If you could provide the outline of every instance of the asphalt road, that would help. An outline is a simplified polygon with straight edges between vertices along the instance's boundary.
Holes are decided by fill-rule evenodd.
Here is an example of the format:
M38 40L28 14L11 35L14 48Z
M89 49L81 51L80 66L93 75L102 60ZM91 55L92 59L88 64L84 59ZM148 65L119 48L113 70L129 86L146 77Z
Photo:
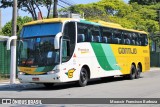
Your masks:
M87 86L85 87L77 87L74 83L60 84L56 85L54 88L50 89L46 89L43 85L31 84L27 86L6 87L0 87L0 97L3 98L160 98L160 73L159 69L154 71L148 72L141 74L141 78L132 80L127 80L121 77L117 77L112 80L109 80L103 81L99 79L95 79L89 82ZM97 106L103 106L105 107L107 105L84 105L84 106L88 107L92 106L96 107ZM160 105L154 105L153 106L152 104L147 106L151 107L160 107ZM57 105L55 106L62 107L68 106L70 105L66 105L62 104L63 105ZM142 104L138 106L142 107L147 105ZM124 107L129 105L125 105L121 104L120 106ZM81 107L82 105L71 105L74 106ZM111 104L107 106L117 106ZM43 107L49 106L51 105L43 105ZM129 106L133 106L135 105L131 105Z

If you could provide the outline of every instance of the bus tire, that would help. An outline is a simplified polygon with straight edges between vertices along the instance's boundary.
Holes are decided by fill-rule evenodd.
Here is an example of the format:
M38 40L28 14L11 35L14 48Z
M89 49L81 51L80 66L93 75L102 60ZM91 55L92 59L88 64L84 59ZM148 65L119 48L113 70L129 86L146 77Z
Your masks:
M54 83L44 83L43 86L44 84L45 88L50 89L54 87Z
M138 78L136 79L140 78L140 75L142 71L140 65L138 65L137 68L135 78Z
M134 65L132 65L131 68L129 76L130 81L131 80L135 79L136 71L136 69Z
M86 69L84 68L82 68L80 72L80 77L78 82L78 86L82 87L86 86L89 79L88 77L88 73Z

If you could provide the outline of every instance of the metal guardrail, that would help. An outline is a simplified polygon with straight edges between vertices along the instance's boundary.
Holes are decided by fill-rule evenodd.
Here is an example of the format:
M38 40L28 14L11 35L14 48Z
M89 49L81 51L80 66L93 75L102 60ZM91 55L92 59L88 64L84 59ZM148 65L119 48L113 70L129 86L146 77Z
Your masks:
M1 43L1 48L0 53L1 53L0 57L1 55L0 70L0 77L1 77L0 79L4 77L7 78L5 77L10 77L10 82L12 85L15 81L16 77L16 60L17 60L16 56L17 58L16 53L17 55L16 49L16 45L15 41L16 42L15 40L17 40L17 36L13 36L9 37L10 36L4 36L0 35L0 40L2 44ZM13 40L12 47L11 45L11 41ZM10 50L11 48L11 51L6 51L9 50Z
M6 44L8 43L5 41L0 41L0 79L7 78L9 78L10 72L10 59L11 55L10 54L10 50L7 50Z

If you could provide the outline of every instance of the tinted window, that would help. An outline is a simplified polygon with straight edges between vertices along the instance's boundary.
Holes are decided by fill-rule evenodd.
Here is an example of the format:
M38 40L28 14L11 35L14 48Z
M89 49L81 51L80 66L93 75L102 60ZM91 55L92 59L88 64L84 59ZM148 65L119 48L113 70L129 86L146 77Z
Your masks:
M77 42L101 42L102 41L99 27L97 26L90 25L88 24L78 23L77 26L78 31L77 38Z
M126 31L123 31L123 44L127 45L131 45L131 40L132 36L130 32Z
M69 22L65 24L64 31L64 36L63 34L64 37L63 38L67 40L68 42L69 40L69 45L66 45L69 47L66 47L70 49L66 49L71 51L66 53L69 53L70 58L73 54L75 47L75 34L76 36L75 23L73 22ZM65 44L64 46L66 46Z
M88 41L88 38L89 34L88 29L89 25L80 23L78 23L77 26L77 32L78 30L77 38L77 42L84 42Z
M124 30L114 29L115 28L102 27L90 25L88 24L78 23L78 35L77 39L78 38L77 42L90 42L105 43L116 44L133 45L142 46L146 46L148 43L147 35L145 34L141 34L134 32L132 32Z
M120 30L114 29L113 34L113 42L111 43L117 44L121 44L122 42L122 37L121 39L122 33Z
M139 40L141 44L141 46L144 46L148 45L148 41L147 36L146 34L140 34L139 39Z
M90 41L95 42L102 42L102 40L99 27L97 26L93 26L90 28L91 34L91 35L92 40Z
M112 29L111 28L107 28L103 27L102 30L102 35L103 35L102 39L103 43L111 43L112 39Z

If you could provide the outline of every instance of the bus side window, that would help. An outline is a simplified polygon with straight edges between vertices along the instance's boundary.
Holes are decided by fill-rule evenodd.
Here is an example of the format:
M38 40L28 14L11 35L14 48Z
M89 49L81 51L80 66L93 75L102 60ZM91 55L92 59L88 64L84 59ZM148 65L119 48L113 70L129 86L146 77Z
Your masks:
M62 48L63 46L62 51L62 62L65 62L69 60L70 54L70 41L69 40L65 40L65 38L62 42Z
M103 26L102 31L102 42L105 43L111 43L112 37L112 30L109 28L104 28Z
M81 23L77 23L77 40L78 44L80 42L87 42L88 40L88 34L89 36L88 27L89 25Z
M138 38L139 46L142 46L142 41L141 34L138 34Z
M129 32L125 32L125 30L123 35L124 43L126 45L130 45L130 36Z
M101 42L101 36L94 36L95 39L94 40L99 43Z
M135 43L135 42L133 38L132 32L129 33L130 45L134 45Z
M125 39L124 38L125 34L123 30L122 33L121 40L122 38L121 43L121 44L125 44Z
M119 30L114 30L113 35L113 43L116 44L121 44L122 42L121 36L122 32Z
M148 39L146 34L145 36L145 46L149 45L148 44Z
M145 34L140 34L140 38L141 44L142 46L146 46L148 43L147 35Z
M104 37L101 39L103 39L103 43L108 43L108 40L106 36L102 36Z
M139 46L139 37L138 33L134 33L135 37L135 45Z
M101 34L100 33L100 28L97 26L93 26L91 29L91 41L93 42L97 42L98 43L102 42Z
M68 61L70 57L71 58L73 54L75 48L76 38L76 29L75 22L67 22L64 27L63 38L64 39L69 41L69 44L67 41L68 47L66 48L70 48L67 50L69 50L68 54L69 52L68 56L69 55Z
M136 45L136 39L137 37L135 33L132 33L132 45Z
M83 34L78 34L77 37L77 42L79 43L80 42L84 42L85 40L85 35Z

